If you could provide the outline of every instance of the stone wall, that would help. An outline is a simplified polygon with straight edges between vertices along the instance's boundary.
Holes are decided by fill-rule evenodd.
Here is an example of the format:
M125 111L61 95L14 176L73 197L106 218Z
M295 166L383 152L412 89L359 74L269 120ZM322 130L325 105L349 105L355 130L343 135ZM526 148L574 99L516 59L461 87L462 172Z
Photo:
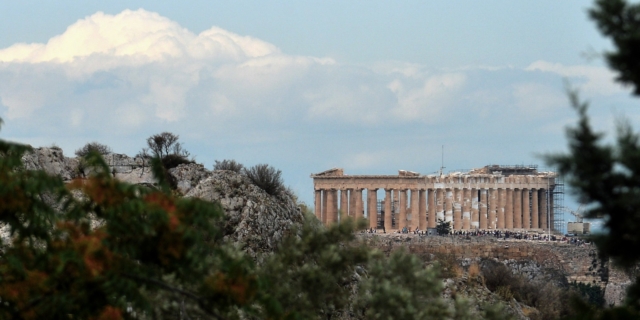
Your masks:
M620 304L627 288L631 281L628 274L612 266L610 262L599 258L594 245L577 246L569 243L519 240L504 240L486 236L475 237L451 236L425 236L419 237L415 235L383 235L361 234L368 244L381 250L386 253L403 248L427 260L443 255L452 257L464 267L475 261L479 262L484 259L490 259L501 262L510 267L513 271L524 275L531 279L535 279L547 276L551 273L559 272L566 277L568 281L595 284L605 289L605 297L608 304Z

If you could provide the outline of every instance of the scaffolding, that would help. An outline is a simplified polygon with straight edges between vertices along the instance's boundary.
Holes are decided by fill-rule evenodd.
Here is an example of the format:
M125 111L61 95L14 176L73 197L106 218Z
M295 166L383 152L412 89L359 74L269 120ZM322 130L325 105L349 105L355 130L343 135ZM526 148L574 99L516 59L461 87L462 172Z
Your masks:
M556 175L552 191L552 209L553 215L552 219L553 223L553 231L557 233L565 234L566 232L565 228L566 226L564 218L564 182L562 177Z

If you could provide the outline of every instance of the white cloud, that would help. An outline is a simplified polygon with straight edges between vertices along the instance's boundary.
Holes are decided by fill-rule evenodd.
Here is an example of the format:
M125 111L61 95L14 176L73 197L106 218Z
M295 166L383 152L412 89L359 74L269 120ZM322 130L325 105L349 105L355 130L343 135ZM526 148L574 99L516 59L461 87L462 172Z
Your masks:
M544 84L538 83L521 83L513 85L513 95L515 100L515 104L519 111L530 116L536 116L540 117L550 113L559 108L566 108L568 99L564 93L558 88L554 88Z
M123 58L132 58L139 62L147 63L172 58L186 57L198 59L239 60L263 56L280 52L275 46L257 39L232 33L217 27L213 27L196 35L172 21L155 13L141 9L134 11L126 10L116 15L110 15L99 12L69 26L63 34L53 37L45 44L16 44L0 51L0 62L19 62L38 63L45 62L68 63L94 56L101 56Z
M582 65L566 66L559 63L555 63L544 61L536 61L529 65L525 70L530 71L538 71L555 73L568 79L572 85L576 85L584 92L588 94L598 94L609 95L619 93L625 90L621 86L614 81L615 73L608 69L603 67Z
M398 98L398 102L392 111L393 115L398 119L406 121L417 120L421 120L425 122L434 122L440 120L443 110L447 109L450 100L456 92L462 88L465 83L466 78L464 74L460 73L448 73L429 77L425 80L423 86L416 88L407 88L397 79L391 82L388 86L390 90L396 94Z
M351 170L372 170L393 163L394 169L411 165L421 169L423 159L417 160L416 150L444 144L489 145L486 149L470 150L459 158L485 154L487 158L501 156L505 145L513 145L514 141L525 141L520 148L525 150L528 134L543 142L562 134L561 124L573 115L567 105L558 75L584 80L583 84L595 86L601 81L610 81L601 70L536 62L525 70L512 67L465 67L440 70L413 63L395 61L366 65L346 65L327 57L296 56L281 52L274 44L214 27L195 35L167 18L143 10L126 11L116 15L95 14L73 24L63 33L42 44L17 44L0 51L0 116L8 121L1 134L25 141L56 142L73 150L90 140L110 142L117 152L137 152L148 135L169 130L183 136L189 150L203 161L232 157L231 150L255 163L284 157L291 168L302 168L311 172L310 163L319 164L318 172L329 164ZM425 154L426 161L438 157ZM558 87L548 81L557 78ZM600 87L618 88L609 83Z

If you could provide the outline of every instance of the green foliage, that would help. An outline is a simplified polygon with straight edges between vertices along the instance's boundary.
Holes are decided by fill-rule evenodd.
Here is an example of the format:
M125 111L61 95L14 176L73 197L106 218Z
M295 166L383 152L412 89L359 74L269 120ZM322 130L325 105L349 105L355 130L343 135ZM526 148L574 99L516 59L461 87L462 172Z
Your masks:
M187 159L187 158L181 155L174 154L170 154L165 156L162 159L162 163L163 165L167 170L178 166L181 164L189 164L194 162Z
M276 195L280 193L284 188L284 184L281 175L281 171L273 167L266 164L259 164L249 168L245 168L244 171L245 175L257 186L264 190L266 192L271 195Z
M367 319L443 319L451 316L450 311L440 296L442 288L442 282L434 269L424 267L422 262L415 255L410 255L403 251L394 251L387 260L379 256L371 260L367 268L369 275L362 283L359 293L358 307Z
M531 319L557 319L566 317L572 315L573 311L570 307L570 299L572 295L572 291L567 287L561 287L549 281L532 281L519 274L514 274L508 267L501 263L486 259L483 263L482 272L486 287L506 301L514 299L526 305L536 308L539 313Z
M358 271L362 273L361 265L366 263L370 257L369 249L358 241L354 241L354 221L349 219L325 230L313 216L307 216L304 226L285 239L275 254L268 258L259 272L261 290L258 297L263 307L259 312L260 318L287 319L311 319L324 318L335 312L344 313L349 303L353 276ZM364 228L364 221L359 221L360 228Z
M142 287L148 292L165 290L178 294L194 302L209 315L215 314L226 305L208 297L224 290L226 283L218 281L220 272L233 281L243 280L242 275L226 273L222 267L234 263L234 258L224 254L223 246L212 246L208 239L216 239L220 234L214 222L222 216L219 206L199 200L175 198L165 186L159 190L152 190L119 182L111 177L106 164L96 152L90 152L86 159L95 174L87 179L77 180L66 186L59 177L50 176L40 171L21 170L21 155L30 148L0 140L0 222L9 228L10 237L2 243L4 247L0 262L0 318L7 319L68 318L70 314L75 318L103 317L122 318L128 308L142 315L150 311L150 305L141 292ZM56 204L61 204L61 211L53 209L53 205L42 200L42 194L50 195ZM181 286L173 287L162 280L170 274ZM220 263L205 263L203 257L216 256ZM161 171L160 162L155 161L154 171ZM82 192L83 198L72 195L75 191ZM180 287L194 288L187 292Z
M592 306L597 309L601 309L605 306L604 289L599 286L587 283L578 283L574 281L570 284L572 288L575 288L583 299Z
M617 138L614 146L602 143L603 134L594 132L589 122L586 103L580 102L576 92L569 92L571 103L579 115L578 125L567 130L569 142L569 153L548 156L549 164L556 166L582 202L588 205L587 218L604 218L606 233L593 237L601 257L612 257L614 262L623 267L630 268L640 262L640 252L634 249L640 244L640 235L637 231L640 226L640 136L635 133L627 121L620 120L617 126ZM606 53L607 61L612 69L618 73L618 82L634 87L634 94L640 95L640 8L640 4L631 4L623 0L597 0L594 8L590 10L590 14L603 34L613 41L614 51ZM640 319L640 278L636 278L634 283L628 290L625 305L596 312L586 303L578 301L574 303L580 319Z
M94 152L104 155L112 152L111 148L106 145L99 143L94 141L86 144L81 148L75 151L75 155L78 157L84 157L88 155L89 153Z
M449 221L445 222L444 220L440 219L438 219L436 227L436 231L438 234L439 235L448 235L450 234L452 229L451 222L452 221Z
M228 160L226 159L221 161L215 160L215 163L213 169L216 170L225 170L232 171L237 173L241 173L243 171L244 167L245 166L240 163L239 163L234 160Z
M589 13L602 33L613 41L616 51L606 53L606 58L610 67L619 73L617 80L624 84L634 86L634 94L640 95L640 56L640 4L630 4L623 0L597 0L595 8L591 9Z

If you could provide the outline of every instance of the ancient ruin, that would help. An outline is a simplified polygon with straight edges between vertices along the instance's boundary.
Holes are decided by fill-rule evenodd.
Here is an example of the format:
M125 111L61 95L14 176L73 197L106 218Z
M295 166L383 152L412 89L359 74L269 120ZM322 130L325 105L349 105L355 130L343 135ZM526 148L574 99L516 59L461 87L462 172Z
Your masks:
M336 223L348 216L355 218L368 217L372 229L401 230L405 227L409 230L435 228L438 220L449 221L454 230L533 230L543 231L560 230L563 223L562 218L557 218L554 202L559 199L556 195L562 191L562 185L557 182L556 174L552 172L538 172L537 166L506 166L492 165L467 171L433 175L421 175L415 172L400 170L398 175L345 175L343 169L335 168L312 175L315 194L315 216L325 224ZM382 200L378 199L378 190L384 190Z

